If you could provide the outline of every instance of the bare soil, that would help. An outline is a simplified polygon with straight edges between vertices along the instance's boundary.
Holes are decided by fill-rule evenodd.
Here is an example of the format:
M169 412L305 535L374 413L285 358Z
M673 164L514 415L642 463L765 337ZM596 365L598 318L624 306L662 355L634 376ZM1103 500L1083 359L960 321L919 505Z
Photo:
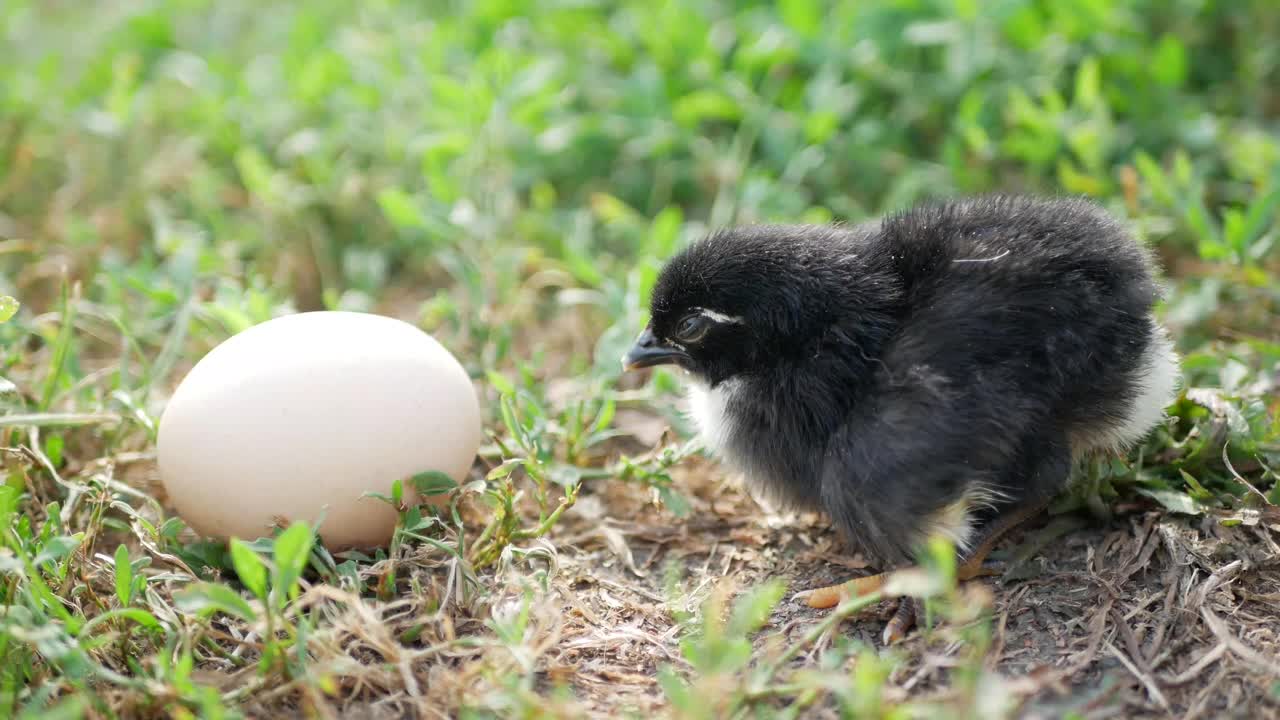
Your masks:
M1022 699L1019 718L1280 717L1280 553L1275 522L1225 527L1210 518L1182 516L1133 505L1105 523L1074 515L1041 516L1005 539L993 557L1004 559L1005 575L981 581L994 597L995 638L987 663L1009 679ZM773 516L717 474L714 465L700 463L679 474L682 490L692 495L695 510L683 520L650 505L641 489L614 484L584 498L551 540L559 550L559 585L565 601L559 644L546 658L547 676L568 679L589 715L660 714L665 702L654 677L660 664L681 662L661 569L670 561L680 566L691 612L714 584L727 580L741 588L777 575L788 579L789 593L871 572L859 557L843 554L835 536L817 516ZM957 647L930 642L931 634L917 630L894 651L909 658L889 679L900 696L944 691ZM778 608L758 643L795 642L824 614L788 597ZM839 632L875 647L894 604L889 600L841 624ZM818 706L809 717L837 717L835 709ZM792 665L813 663L813 655L801 655Z

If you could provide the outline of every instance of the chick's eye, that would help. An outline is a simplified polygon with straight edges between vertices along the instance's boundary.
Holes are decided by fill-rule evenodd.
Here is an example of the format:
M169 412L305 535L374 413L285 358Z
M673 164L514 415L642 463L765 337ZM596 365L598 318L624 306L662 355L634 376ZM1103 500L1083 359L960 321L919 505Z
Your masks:
M680 341L691 342L700 339L707 329L708 325L706 318L700 315L691 315L683 319L676 328L676 336Z

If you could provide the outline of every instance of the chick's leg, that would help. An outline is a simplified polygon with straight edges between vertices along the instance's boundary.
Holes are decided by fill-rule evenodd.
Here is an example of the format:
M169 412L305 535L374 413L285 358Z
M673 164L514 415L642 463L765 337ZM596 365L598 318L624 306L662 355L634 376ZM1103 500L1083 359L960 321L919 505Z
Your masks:
M987 569L984 564L988 555L998 542L1010 532L1036 516L1049 505L1050 498L1037 498L1012 507L995 518L982 529L972 549L958 557L960 564L957 569L957 578L963 582L980 576L997 574L994 570Z
M1015 506L1004 512L980 529L971 551L959 555L958 578L963 581L986 574L993 574L983 567L986 557L1002 537L1009 531L1038 514L1048 503L1044 500L1037 500ZM839 584L818 588L809 592L805 599L810 607L821 609L831 608L847 599L870 594L882 589L890 573L886 572L853 579Z
M1048 504L1048 499L1037 498L1010 507L981 528L972 549L965 553L958 553L957 579L962 582L981 576L996 574L984 565L986 558L998 542L1011 531L1038 515ZM917 598L902 598L896 613L886 626L882 638L886 645L901 641L915 624L922 612L922 602Z
M943 488L956 488L955 479L973 470L966 460L973 437L983 431L969 423L961 423L947 413L936 413L905 431L896 420L915 417L920 406L937 406L928 382L897 387L874 408L855 415L829 439L819 484L821 504L836 526L871 546L873 555L897 559L880 569L890 571L909 567L910 544L918 543L921 533L928 534L928 519L920 518L919 510L929 504L919 500ZM1069 446L1055 437L1031 437L1009 460L1006 477L996 486L1015 490L1019 499L980 526L972 547L977 551L959 558L966 577L974 577L1001 534L1039 510L1039 504L1023 508L1020 499L1054 496L1070 465ZM805 602L816 609L831 609L843 601L881 591L889 576L884 573L803 592ZM981 499L961 492L961 500L943 508L933 524L946 529L964 528L972 519L973 503ZM1003 417L997 431L1017 423ZM910 609L900 611L905 626ZM878 478L896 478L892 483L878 482ZM973 402L990 399L979 393Z
M989 553L1000 540L1011 531L1036 516L1047 507L1052 498L1065 484L1069 476L1071 463L1070 446L1065 442L1045 441L1028 446L1025 456L1030 472L1022 476L1020 485L1025 493L1019 501L1005 508L983 525L969 550L958 554L957 579L963 582L984 575L996 574L984 564ZM884 644L890 644L903 638L917 619L921 603L908 602L904 599L897 614L888 624L884 633Z
M843 583L818 588L808 592L804 599L810 607L820 609L827 609L835 606L845 600L871 594L880 591L887 580L889 573L881 573L867 576L852 579Z
M904 597L899 600L899 604L896 612L886 625L882 635L882 644L891 645L903 640L917 622L918 618L924 616L923 600L916 597Z

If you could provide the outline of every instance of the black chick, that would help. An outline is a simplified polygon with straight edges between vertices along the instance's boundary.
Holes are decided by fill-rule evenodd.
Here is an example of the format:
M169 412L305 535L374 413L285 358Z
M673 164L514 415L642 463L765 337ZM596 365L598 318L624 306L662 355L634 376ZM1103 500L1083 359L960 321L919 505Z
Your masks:
M847 541L885 571L909 564L928 536L940 532L957 545L963 580L978 574L985 555L1002 533L1043 509L1066 485L1073 459L1092 452L1124 451L1161 422L1179 384L1179 362L1168 336L1152 314L1159 292L1150 255L1103 209L1085 200L994 196L934 203L856 226L749 226L716 232L678 253L664 268L653 291L650 322L623 360L628 369L675 363L690 374L690 409L706 446L775 503L794 509L825 511ZM877 576L810 594L810 605L829 607L845 593L879 588ZM885 635L892 642L913 623L913 605L906 602Z

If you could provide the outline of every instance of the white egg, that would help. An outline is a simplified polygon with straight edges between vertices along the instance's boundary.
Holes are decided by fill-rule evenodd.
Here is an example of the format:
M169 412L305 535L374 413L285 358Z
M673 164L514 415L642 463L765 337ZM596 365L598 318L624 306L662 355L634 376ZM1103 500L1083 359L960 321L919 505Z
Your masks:
M233 336L205 356L182 381L165 408L158 434L158 465L170 502L188 525L201 534L218 539L267 537L279 521L323 522L319 534L330 549L385 545L393 534L397 513L389 504L364 493L390 494L394 480L403 479L406 499L415 500L408 478L435 469L461 483L472 464L481 440L481 420L474 386L457 359L431 336L404 321L371 314L340 312L310 312L273 319Z

